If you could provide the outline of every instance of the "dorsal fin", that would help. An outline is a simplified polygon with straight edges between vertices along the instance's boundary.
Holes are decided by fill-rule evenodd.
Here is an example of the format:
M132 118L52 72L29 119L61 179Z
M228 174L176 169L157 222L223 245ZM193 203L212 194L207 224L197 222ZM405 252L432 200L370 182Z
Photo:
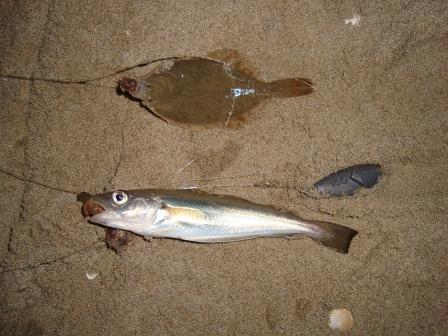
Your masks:
M248 63L248 61L236 50L223 48L225 49L220 49L212 51L207 53L207 57L214 60L223 62L228 65L241 72L256 77L256 71L254 67Z

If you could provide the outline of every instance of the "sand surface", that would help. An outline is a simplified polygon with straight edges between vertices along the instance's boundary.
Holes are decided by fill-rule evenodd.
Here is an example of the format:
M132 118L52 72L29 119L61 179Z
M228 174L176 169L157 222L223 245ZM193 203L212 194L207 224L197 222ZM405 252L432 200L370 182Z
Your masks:
M147 242L137 236L120 256L104 246L104 229L85 222L75 196L0 175L1 190L0 247L1 265L0 330L3 335L329 335L328 314L333 308L348 307L355 317L354 335L443 335L448 329L448 177L448 88L448 10L446 1L308 1L75 1L1 1L0 75L1 105L0 169L54 186L76 191L100 192L104 190L195 185L194 178L259 174L252 177L205 182L204 190L244 197L253 201L289 209L305 217L336 222L359 230L347 255L339 254L308 239L261 239L230 244L202 245L166 239ZM115 90L120 75L106 77L124 68L168 56L202 55L222 47L240 50L266 81L289 76L310 77L328 104L317 95L270 101L260 106L240 130L193 130L166 123ZM298 192L334 170L358 163L381 163L385 176L374 190L343 199L315 199ZM62 80L68 83L15 79L10 76ZM268 183L288 188L253 188L244 185ZM344 23L355 14L360 14L359 26ZM98 272L96 279L88 280L85 272ZM191 160L195 161L179 174L172 175Z

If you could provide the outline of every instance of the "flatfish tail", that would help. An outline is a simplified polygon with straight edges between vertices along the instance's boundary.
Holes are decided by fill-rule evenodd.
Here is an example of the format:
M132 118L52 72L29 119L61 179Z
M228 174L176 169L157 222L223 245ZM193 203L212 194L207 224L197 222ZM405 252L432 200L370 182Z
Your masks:
M313 92L313 88L311 80L304 78L285 78L266 83L266 93L271 96L275 98L287 98L310 94Z

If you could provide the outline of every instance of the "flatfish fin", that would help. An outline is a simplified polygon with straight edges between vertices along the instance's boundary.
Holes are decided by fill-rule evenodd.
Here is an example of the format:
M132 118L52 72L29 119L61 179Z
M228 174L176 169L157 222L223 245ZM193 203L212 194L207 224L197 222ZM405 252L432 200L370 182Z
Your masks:
M232 49L222 48L224 49L218 49L207 53L206 56L211 59L222 62L235 69L250 76L255 77L257 76L256 69L243 57L239 51Z

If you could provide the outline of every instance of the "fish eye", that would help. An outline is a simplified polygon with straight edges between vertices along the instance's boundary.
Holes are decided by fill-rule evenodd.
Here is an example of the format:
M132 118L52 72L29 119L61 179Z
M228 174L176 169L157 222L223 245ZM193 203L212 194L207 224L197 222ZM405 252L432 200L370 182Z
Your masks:
M112 196L113 202L117 205L121 205L125 204L128 200L128 197L126 193L122 191L117 191L112 194Z

